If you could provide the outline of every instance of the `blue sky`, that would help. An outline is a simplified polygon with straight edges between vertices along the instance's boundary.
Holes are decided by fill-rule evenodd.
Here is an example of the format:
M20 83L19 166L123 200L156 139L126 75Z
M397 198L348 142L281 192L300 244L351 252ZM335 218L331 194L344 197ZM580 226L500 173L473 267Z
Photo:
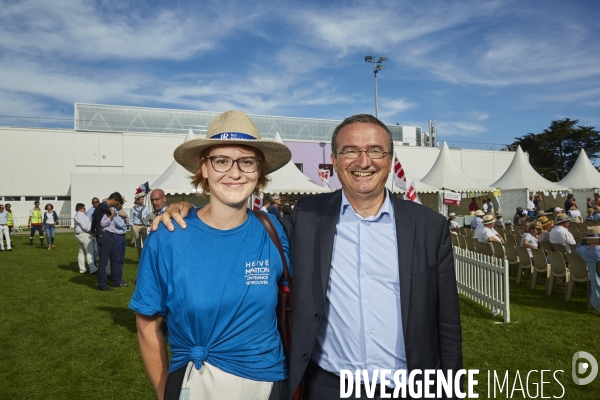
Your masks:
M497 143L511 143L515 137L547 128L553 120L565 118L580 119L580 125L600 127L600 3L593 1L388 1L169 1L154 1L0 0L0 115L72 117L74 102L127 105L215 111L237 109L256 114L335 119L365 112L374 114L373 66L363 61L366 55L387 57L384 70L378 74L379 116L385 123L423 126L426 130L429 119L437 119L438 137L443 140Z

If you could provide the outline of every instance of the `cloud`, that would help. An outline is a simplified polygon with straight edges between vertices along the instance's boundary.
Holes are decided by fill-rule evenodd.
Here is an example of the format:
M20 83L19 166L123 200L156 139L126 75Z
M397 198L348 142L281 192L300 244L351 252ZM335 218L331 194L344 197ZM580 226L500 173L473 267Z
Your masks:
M439 138L443 137L458 136L477 136L485 132L487 129L483 126L479 124L475 123L460 121L437 121L437 133Z
M393 118L391 117L397 116L410 109L416 107L416 103L411 102L405 99L399 99L379 98L379 118L383 120L389 120Z
M3 10L0 14L0 48L10 52L29 56L64 57L77 60L152 59L168 59L179 60L192 57L196 53L214 48L223 39L241 31L251 31L253 26L261 16L259 9L238 4L234 7L203 1L201 9L191 6L177 6L139 2L132 4L125 2L91 2L80 0L62 0L56 1L26 0L2 5Z

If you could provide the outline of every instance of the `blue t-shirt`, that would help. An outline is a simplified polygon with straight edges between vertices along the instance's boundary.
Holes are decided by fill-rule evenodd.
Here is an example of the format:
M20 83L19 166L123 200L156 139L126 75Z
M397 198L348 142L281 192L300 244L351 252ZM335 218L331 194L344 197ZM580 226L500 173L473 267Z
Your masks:
M277 325L276 307L278 290L277 285L283 273L281 258L278 251L261 222L248 209L248 218L241 226L228 230L219 230L204 224L193 211L186 218L187 229L183 230L176 226L173 233L162 226L147 237L139 266L136 288L129 307L140 314L166 316L169 332L169 342L172 355L169 372L175 371L193 361L198 370L204 361L234 375L254 380L275 382L287 379L287 369ZM290 268L289 243L281 225L275 218L270 217L276 227Z

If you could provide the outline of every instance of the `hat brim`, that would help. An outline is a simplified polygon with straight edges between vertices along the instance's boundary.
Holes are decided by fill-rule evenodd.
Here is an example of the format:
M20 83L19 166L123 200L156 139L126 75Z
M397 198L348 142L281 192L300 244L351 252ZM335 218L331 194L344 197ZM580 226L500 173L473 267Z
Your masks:
M230 146L242 145L252 147L261 151L266 159L261 162L261 167L267 175L279 169L288 163L291 159L291 152L288 147L279 142L271 141L260 139L253 140L241 139L215 139L199 138L185 142L176 148L174 152L174 157L176 161L192 174L196 174L200 168L200 155L206 148L225 145Z
M600 241L600 237L582 237L581 239L582 243L584 241L588 242L587 241L597 240L595 241Z

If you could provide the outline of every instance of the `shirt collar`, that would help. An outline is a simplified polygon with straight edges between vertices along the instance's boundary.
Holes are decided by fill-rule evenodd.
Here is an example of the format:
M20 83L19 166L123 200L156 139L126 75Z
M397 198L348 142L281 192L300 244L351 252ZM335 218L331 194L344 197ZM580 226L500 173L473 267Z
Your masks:
M364 218L357 213L353 208L346 196L344 191L342 188L342 200L340 212L340 216L344 216L347 210L351 210L354 214L362 219L369 221L376 221L380 219L385 215L392 217L393 215L393 209L389 195L388 189L384 191L385 197L384 202L376 215Z

